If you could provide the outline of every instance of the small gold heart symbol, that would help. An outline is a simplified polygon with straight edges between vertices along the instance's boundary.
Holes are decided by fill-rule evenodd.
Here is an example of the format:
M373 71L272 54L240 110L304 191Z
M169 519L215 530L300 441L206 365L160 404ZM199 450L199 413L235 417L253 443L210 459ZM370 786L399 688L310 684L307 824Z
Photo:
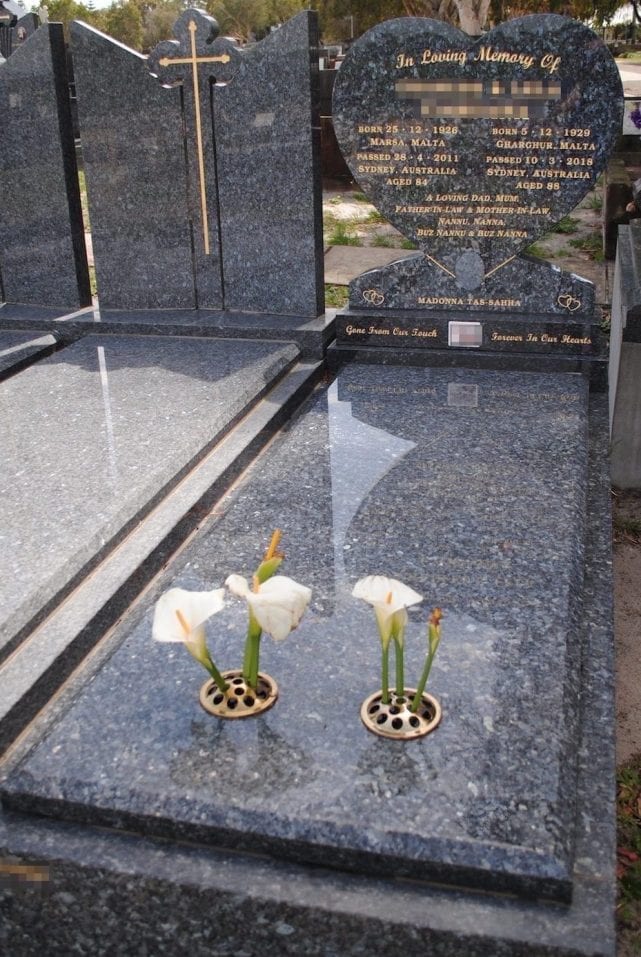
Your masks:
M385 301L385 296L376 290L372 289L368 289L363 291L362 295L364 300L370 304L376 306L382 305Z
M563 294L558 296L558 304L569 311L573 312L580 308L582 301L568 294Z

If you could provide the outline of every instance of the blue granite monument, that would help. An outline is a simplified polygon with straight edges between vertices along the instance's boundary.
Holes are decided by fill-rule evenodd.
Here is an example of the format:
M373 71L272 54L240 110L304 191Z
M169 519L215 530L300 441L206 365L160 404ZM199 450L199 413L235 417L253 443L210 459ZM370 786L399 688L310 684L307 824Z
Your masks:
M386 310L388 285L368 283L365 305L352 301L346 322L363 322L364 334L339 343L329 364L301 357L300 344L207 338L151 334L117 322L30 364L1 385L12 449L4 496L10 501L0 657L1 848L7 918L3 942L11 954L90 953L348 955L424 952L441 957L614 957L613 670L607 412L599 349L558 350L546 337L573 336L558 296L576 297L584 282L524 289L525 311L413 310L414 285L430 256L447 266L447 279L478 298L498 253L465 225L461 243L427 245L397 288L407 297ZM570 20L545 16L513 21L476 43L437 22L408 19L381 26L358 41L337 93L374 137L393 84L401 83L426 137L455 105L471 168L477 163L473 132L507 110L517 131L529 108L538 122L559 122L587 97L579 62L612 77L601 42ZM308 613L284 643L263 642L261 662L281 688L275 706L256 717L224 722L200 708L201 671L183 647L151 641L155 603L171 588L208 593L255 565L274 526L283 530L284 572L313 590ZM360 702L378 688L380 644L371 610L352 596L355 583L370 574L395 577L423 597L408 610L404 651L407 674L424 659L429 608L443 609L442 641L428 685L443 707L440 726L420 740L401 742L374 736L359 721ZM194 85L181 96L195 117L208 106L200 85L201 56L234 70L240 54L226 40L199 47L202 21L185 14L174 42L151 58L173 77L187 59ZM205 296L227 295L210 263L226 263L224 215L217 224L201 205L190 276ZM247 621L245 603L231 597L205 628L221 669L237 668ZM600 158L614 129L593 106L585 139ZM416 68L415 40L443 68L427 94L424 75L398 74ZM441 322L449 332L438 348L406 347L402 329L438 335ZM588 286L572 321L584 336L592 336L593 300ZM97 73L117 53L83 26L75 32L95 48ZM149 76L144 85L152 104L181 95ZM201 197L198 152L183 200L186 208ZM203 167L205 190L224 207L225 174L213 182ZM503 330L507 348L485 348L489 329ZM541 167L555 170L560 148L550 151ZM134 74L148 66L123 50ZM578 71L568 86L563 57ZM515 336L541 336L532 349ZM484 203L510 205L490 191ZM522 200L534 218L539 199Z
M562 363L603 360L604 350L592 284L522 252L578 204L604 169L621 129L623 110L621 79L611 54L586 26L552 14L508 21L475 40L445 23L417 19L410 35L402 19L381 24L357 41L344 61L334 88L334 126L353 176L381 212L419 248L415 256L366 273L351 282L349 307L338 319L338 344L443 352L453 348L522 356L555 355Z

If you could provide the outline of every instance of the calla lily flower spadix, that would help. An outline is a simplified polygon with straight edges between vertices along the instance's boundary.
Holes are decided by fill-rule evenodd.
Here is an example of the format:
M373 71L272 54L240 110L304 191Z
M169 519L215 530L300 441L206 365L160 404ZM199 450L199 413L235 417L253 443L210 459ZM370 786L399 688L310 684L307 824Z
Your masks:
M203 666L216 682L221 691L226 691L228 687L213 660L206 645L204 623L224 607L224 588L203 592L192 592L178 588L172 588L163 594L156 603L152 628L152 636L155 640L163 642L182 642L193 657Z
M260 642L264 630L276 641L282 641L297 627L310 601L312 593L310 589L285 576L275 575L285 555L277 550L281 535L280 531L276 529L261 563L252 578L251 584L245 577L236 574L230 575L225 583L231 593L247 602L249 619L243 665L243 677L251 688L256 688L258 679Z
M375 613L382 646L382 680L383 704L389 704L389 643L394 640L396 669L396 695L404 696L404 640L405 630L408 620L407 608L422 601L422 596L400 581L385 576L373 575L359 580L352 591L353 596L364 600L373 606Z
M428 620L428 649L422 674L414 697L410 709L414 714L418 709L425 686L430 673L433 661L441 639L441 622L443 615L441 608L435 607L432 611Z

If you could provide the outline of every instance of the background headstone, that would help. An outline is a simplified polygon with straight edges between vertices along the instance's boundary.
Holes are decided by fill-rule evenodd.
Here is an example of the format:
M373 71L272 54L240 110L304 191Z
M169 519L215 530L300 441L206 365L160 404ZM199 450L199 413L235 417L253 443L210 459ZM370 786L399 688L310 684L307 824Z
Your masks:
M75 149L70 115L68 82L62 24L49 24L42 27L24 42L0 68L0 277L2 298L8 302L75 308L91 303Z

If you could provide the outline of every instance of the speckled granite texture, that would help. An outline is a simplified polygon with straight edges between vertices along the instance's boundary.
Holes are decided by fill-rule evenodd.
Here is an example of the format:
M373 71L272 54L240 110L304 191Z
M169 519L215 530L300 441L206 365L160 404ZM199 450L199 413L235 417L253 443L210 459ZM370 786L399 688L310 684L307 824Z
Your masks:
M178 309L115 310L92 308L80 310L76 313L61 316L59 311L5 305L0 308L0 329L29 329L35 326L60 333L64 329L64 337L77 338L95 331L108 334L139 335L192 336L210 338L235 338L268 341L290 341L296 344L303 358L313 360L323 358L327 348L334 338L336 310L331 309L319 317L310 319L270 314L237 313L231 326L228 313L218 311Z
M441 285L463 294L478 290L519 252L575 207L597 179L620 132L623 109L622 87L616 64L602 42L582 24L553 14L511 19L475 40L441 21L416 18L395 19L378 25L353 44L337 76L333 96L333 118L338 141L355 178L382 213L417 245L443 275ZM543 304L548 289L538 295Z
M181 135L180 90L163 88L148 72L145 58L86 25L75 22L70 25L85 174L87 183L98 292L104 308L194 307L190 230L184 184L185 166Z
M222 506L219 519L193 542L123 629L124 642L6 788L10 806L64 817L371 873L404 876L568 900L572 893L576 816L576 765L581 644L576 624L581 608L587 468L587 385L581 377L356 367L345 370ZM218 586L230 571L250 571L272 526L284 527L288 572L314 588L313 611L285 645L264 644L263 667L279 680L282 696L275 708L257 721L222 724L201 712L196 699L202 676L182 649L150 642L150 609L156 593L174 583L197 589ZM431 687L445 708L442 726L430 737L405 748L369 735L358 721L359 702L378 686L378 642L372 611L349 596L355 580L377 570L400 578L446 609L444 636ZM219 666L238 665L245 626L245 610L235 601L210 624ZM426 609L412 611L406 653L409 673L418 673L423 656Z
M316 14L304 12L245 53L223 38L216 39L212 19L197 11L185 11L176 27L180 41L163 41L149 61L83 24L73 24L74 61L77 65L80 120L90 203L99 297L102 308L148 308L181 307L267 313L313 318L323 311L323 280L320 172L316 156L319 136L317 70L311 70L317 39ZM197 56L226 57L228 62L201 63L198 68L199 95L196 100L192 71L170 61L191 56L191 22ZM196 140L196 102L199 108L202 148L202 180Z
M12 302L73 308L91 301L68 89L68 81L62 28L61 24L49 24L42 27L18 48L0 70L0 298Z
M232 510L202 533L167 578L194 587L216 583L224 572L252 567L257 529L285 520L288 571L316 586L312 613L286 645L264 647L264 665L281 681L282 697L275 709L250 728L216 727L195 704L200 675L185 654L150 644L147 609L140 607L103 648L96 663L56 703L60 724L43 715L40 728L51 730L8 786L15 795L23 785L53 815L82 816L84 807L69 808L69 799L131 806L148 791L138 823L172 801L183 821L199 800L208 815L217 801L214 782L229 799L233 780L222 780L211 759L217 754L256 804L259 794L277 806L276 823L317 790L316 820L342 809L344 826L362 803L411 827L405 818L405 796L414 808L419 792L441 826L453 810L450 827L496 833L528 816L505 801L542 771L552 795L565 769L556 760L566 718L554 710L553 699L577 703L572 679L581 680L577 745L579 813L564 835L573 834L572 902L562 905L363 875L117 833L5 812L0 822L0 846L16 860L52 863L46 890L21 881L5 890L4 940L12 952L66 954L73 947L99 954L130 952L139 942L159 954L175 955L177 940L189 940L190 953L316 955L392 955L420 944L438 957L614 956L612 635L606 402L602 396L591 397L589 483L585 487L585 392L576 377L445 373L353 369L329 394L329 419L323 397L258 464L258 473L273 476L271 501L256 497L257 477L231 497ZM376 644L370 615L347 598L352 579L380 553L381 536L363 546L363 520L384 497L398 525L380 521L386 568L419 585L424 569L428 601L442 596L449 613L431 687L447 707L442 728L429 739L400 751L367 735L356 717L358 697L376 682ZM466 445L442 447L442 430L413 446L407 420L389 434L392 402L407 408L427 396L426 434L438 408L450 423L450 438L461 428ZM580 628L565 648L557 624L564 612L582 527L586 529L586 560ZM342 791L313 775L322 755L347 754L358 775ZM215 620L214 642L226 659L232 629L237 642L245 618L238 607ZM422 549L400 497L415 476L412 507L433 511ZM435 482L448 463L455 481L441 509L431 493L430 471L415 467L431 450ZM539 838L548 826L559 840L557 811L536 802L540 788L526 797ZM494 424L497 457L476 480L465 453L476 462ZM350 694L319 705L318 687L326 680L345 681L351 672ZM546 469L535 449L543 432L552 422L554 469ZM541 735L527 709L541 679L545 688ZM437 804L442 787L459 777L456 803ZM484 503L472 524L478 538L467 535L466 502ZM293 441L299 455L295 497L287 455ZM384 492L397 472L401 478L396 508ZM572 513L586 492L588 522L583 526ZM508 506L517 515L509 547L504 535ZM418 618L413 614L407 639L416 654ZM235 796L226 823L237 827L240 814ZM362 818L357 825L366 844L376 839ZM126 680L117 697L108 689L109 678ZM493 863L511 850L499 841ZM529 429L510 434L519 417ZM89 756L83 769L74 748ZM372 456L357 454L364 440ZM559 534L569 520L576 532ZM530 577L525 607L520 595ZM77 730L74 746L63 735ZM108 701L115 712L97 712Z
M55 349L56 343L55 337L49 334L26 333L8 332L2 331L0 335L0 379L14 374L25 366L48 355Z
M28 368L2 385L2 423L3 445L1 491L3 506L0 555L0 588L2 612L0 656L7 655L29 623L35 620L132 527L296 360L298 352L294 344L171 338L89 336Z
M368 271L350 282L350 307L374 315L400 309L418 311L426 315L464 310L470 313L492 313L493 317L508 318L516 314L539 315L543 313L575 320L593 321L595 309L595 289L591 282L527 255L517 257L471 292L461 289L441 270L419 253L415 258L402 260L381 268Z

